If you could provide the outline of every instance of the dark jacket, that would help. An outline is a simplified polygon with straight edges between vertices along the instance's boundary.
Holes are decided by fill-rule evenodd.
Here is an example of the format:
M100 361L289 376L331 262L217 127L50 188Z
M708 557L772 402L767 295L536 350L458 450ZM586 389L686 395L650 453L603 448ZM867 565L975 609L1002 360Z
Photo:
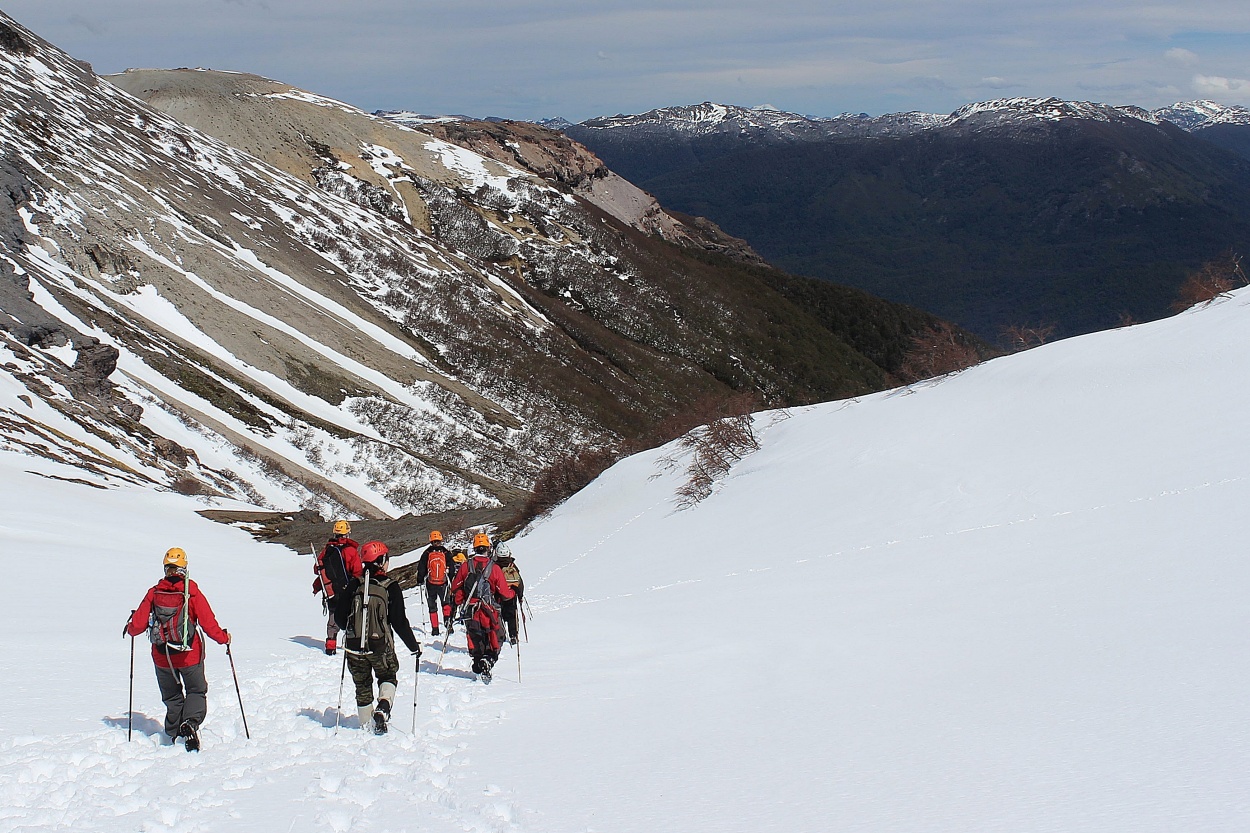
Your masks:
M418 562L416 582L418 585L426 583L428 578L429 555L434 551L440 551L444 556L446 564L444 583L451 583L456 568L453 562L451 553L441 544L433 544L423 552Z
M420 645L413 632L406 615L402 589L398 581L391 581L388 590L388 620L394 632L402 641L410 652L419 653ZM347 627L352 605L352 601L363 583L363 578L352 577L345 592L336 596L334 612L335 620L339 627L345 631ZM371 571L371 580L386 577L382 571Z

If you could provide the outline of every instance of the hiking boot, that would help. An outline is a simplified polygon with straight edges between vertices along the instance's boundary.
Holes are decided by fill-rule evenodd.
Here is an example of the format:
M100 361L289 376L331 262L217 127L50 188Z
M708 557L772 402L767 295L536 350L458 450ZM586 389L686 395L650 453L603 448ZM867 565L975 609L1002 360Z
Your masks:
M493 664L491 660L484 658L480 662L480 671L479 673L484 683L489 684L492 679L492 668Z
M194 724L189 721L184 721L181 725L178 731L178 737L185 738L185 747L188 752L199 751L200 747L200 741L197 728Z
M435 625L432 628L431 633L434 637L440 635L440 631L439 626Z
M374 733L379 735L387 733L391 705L388 700L383 699L378 702L377 707L374 711L372 716Z
M516 636L511 636L508 641L511 646L516 646L518 641Z

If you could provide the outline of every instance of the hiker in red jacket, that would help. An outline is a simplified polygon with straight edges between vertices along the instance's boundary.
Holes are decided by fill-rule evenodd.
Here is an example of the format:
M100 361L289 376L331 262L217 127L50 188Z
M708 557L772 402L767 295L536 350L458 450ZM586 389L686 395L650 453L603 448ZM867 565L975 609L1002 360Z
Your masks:
M438 612L441 606L443 622L449 633L453 632L451 599L448 591L452 578L452 555L444 546L442 533L437 529L430 533L430 544L422 554L418 563L416 581L417 585L424 585L432 635L440 635Z
M333 527L333 535L317 556L314 568L317 577L313 584L313 594L322 594L323 610L328 617L325 646L326 655L335 655L337 648L337 637L340 630L335 620L336 595L345 590L351 578L361 578L362 566L357 542L348 537L352 528L347 520L335 520Z
M500 616L497 600L509 600L515 597L500 567L492 560L490 539L485 533L478 533L473 540L474 555L461 567L452 584L453 598L459 609L458 618L465 623L469 651L473 659L472 670L488 683L491 679L491 669L498 658L500 646Z
M196 751L200 748L199 728L206 716L208 687L204 667L204 645L198 629L222 645L230 643L230 634L220 627L208 602L195 583L187 577L187 558L184 550L176 547L167 551L163 560L165 577L149 590L127 624L123 634L135 637L147 630L152 643L152 655L161 696L167 710L163 730L172 738L184 738L187 751Z

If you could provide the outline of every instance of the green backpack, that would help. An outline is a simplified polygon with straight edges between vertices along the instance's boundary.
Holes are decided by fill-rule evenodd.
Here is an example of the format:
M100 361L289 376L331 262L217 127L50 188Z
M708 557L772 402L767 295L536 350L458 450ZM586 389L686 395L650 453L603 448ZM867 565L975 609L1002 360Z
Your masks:
M387 577L373 578L367 571L353 598L344 641L344 650L351 654L363 655L394 652L394 638L389 619L389 590L393 580Z

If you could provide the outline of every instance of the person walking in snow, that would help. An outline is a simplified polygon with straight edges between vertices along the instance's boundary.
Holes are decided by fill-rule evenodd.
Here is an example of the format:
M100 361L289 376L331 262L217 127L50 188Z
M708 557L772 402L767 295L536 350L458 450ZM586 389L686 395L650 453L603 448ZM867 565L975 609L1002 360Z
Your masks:
M451 562L449 566L449 575L454 583L455 577L463 566L468 561L467 548L457 546L452 549ZM454 593L451 592L449 582L449 588L448 599L451 605L451 621L454 622L457 618L457 606L454 599Z
M498 544L496 548L496 562L500 568L507 583L515 595L513 599L500 599L500 609L502 618L507 627L509 644L516 645L518 641L518 612L523 601L524 585L523 579L511 553L504 544Z
M313 594L322 594L323 610L328 618L324 651L328 656L336 653L339 628L336 623L335 608L337 595L345 590L351 578L361 576L361 561L357 542L349 537L351 529L349 521L335 520L332 530L332 536L317 556L314 566L316 577L313 584Z
M500 568L494 561L489 536L479 532L473 539L474 553L457 573L452 586L453 598L459 610L457 619L465 623L469 651L473 659L472 670L489 684L493 666L498 659L500 644L500 617L496 600L507 600L515 597Z
M451 619L452 611L449 589L451 577L451 554L443 544L443 537L439 529L430 532L429 545L422 554L418 563L416 581L417 585L424 585L432 635L440 635L438 615L440 606L444 625L450 634L454 629Z
M187 751L198 751L200 747L199 729L206 716L208 686L204 666L204 643L199 630L224 646L230 642L230 634L220 627L209 603L197 586L187 575L187 556L183 549L175 547L168 550L163 559L164 577L148 591L124 628L124 635L134 637L147 630L152 644L152 654L157 681L166 711L163 730L172 739L183 738Z
M344 632L345 659L356 689L356 700L362 729L368 727L378 734L386 733L397 687L399 664L395 649L394 635L398 635L419 665L421 649L406 615L402 590L398 582L388 576L389 550L382 541L369 541L361 547L362 575L351 579L344 591L336 597L335 617L338 625ZM378 685L376 707L374 697L374 677Z

